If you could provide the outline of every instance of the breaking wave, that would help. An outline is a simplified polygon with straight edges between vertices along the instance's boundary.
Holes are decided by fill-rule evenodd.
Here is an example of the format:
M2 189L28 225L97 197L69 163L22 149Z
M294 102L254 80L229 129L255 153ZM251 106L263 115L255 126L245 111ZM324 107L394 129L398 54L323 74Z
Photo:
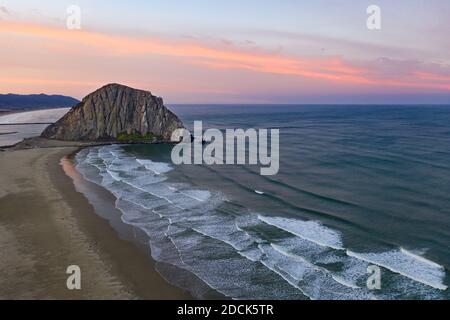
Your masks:
M233 299L389 299L400 298L439 299L441 291L447 289L444 280L446 273L442 266L402 248L394 248L385 252L355 252L345 247L341 234L317 221L299 219L252 212L246 208L229 201L221 193L198 189L187 183L175 182L168 178L173 168L170 164L135 158L116 145L85 149L76 154L76 168L86 179L107 189L117 198L116 206L122 213L122 221L143 230L148 236L152 256L159 264L174 266L195 275L211 288ZM384 268L383 278L386 285L380 292L367 289L367 269L372 263ZM197 292L177 275L163 272L168 281L192 291Z

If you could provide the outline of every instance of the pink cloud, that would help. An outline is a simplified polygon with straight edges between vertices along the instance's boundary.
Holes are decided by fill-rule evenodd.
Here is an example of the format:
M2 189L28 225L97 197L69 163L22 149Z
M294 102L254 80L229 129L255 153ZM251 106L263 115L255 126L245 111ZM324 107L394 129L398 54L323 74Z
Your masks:
M100 57L106 61L111 58L119 58L133 60L152 57L159 59L163 58L176 64L206 69L211 72L231 70L237 74L244 72L254 74L256 86L259 80L258 75L276 75L280 78L298 78L300 82L309 81L324 90L334 87L339 88L343 86L384 87L395 87L404 89L450 91L450 66L441 64L388 59L381 59L369 61L351 60L333 56L304 57L300 55L285 55L265 51L259 48L234 45L227 43L213 45L194 38L173 39L160 37L136 35L130 36L83 30L75 31L53 26L34 23L11 21L0 21L0 34L19 39L29 39L29 51L33 52L32 46L47 47L52 57L78 54L82 56L90 55ZM42 59L41 63L43 71L35 78L21 72L14 71L14 66L7 66L12 73L7 77L0 77L0 83L40 85L68 85L90 87L100 83L102 79L93 80L91 74L83 78L81 74L74 80L55 79L44 69L54 61ZM231 94L236 87L228 88L212 83L205 91ZM68 68L77 68L77 60L68 62ZM22 65L15 65L16 69L21 69ZM194 91L194 87L188 90Z

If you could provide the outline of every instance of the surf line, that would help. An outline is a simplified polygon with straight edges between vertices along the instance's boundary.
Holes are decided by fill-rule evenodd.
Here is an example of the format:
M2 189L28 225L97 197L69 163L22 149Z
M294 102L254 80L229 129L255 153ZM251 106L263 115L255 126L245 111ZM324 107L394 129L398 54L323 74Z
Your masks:
M194 131L193 135L186 128L181 128L174 130L171 137L171 141L177 143L172 150L171 156L172 162L176 165L187 164L226 165L242 165L246 164L253 165L261 164L260 174L265 176L276 175L279 170L279 129L257 129L251 128L245 129L226 129L224 134L222 130L211 128L204 131L202 121L194 121Z

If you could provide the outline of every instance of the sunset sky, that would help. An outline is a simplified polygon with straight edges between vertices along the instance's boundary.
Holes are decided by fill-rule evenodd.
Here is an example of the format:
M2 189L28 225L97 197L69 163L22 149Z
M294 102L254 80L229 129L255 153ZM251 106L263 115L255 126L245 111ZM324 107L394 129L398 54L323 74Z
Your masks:
M303 1L299 0L170 0L150 1L62 0L56 1L0 0L0 93L36 93L65 94L80 98L106 83L116 82L151 91L155 94L164 97L166 103L450 103L450 0L372 0L368 1L328 0ZM381 7L382 30L368 30L366 26L367 8L371 3ZM68 5L78 5L81 10L81 30L69 30L66 26Z

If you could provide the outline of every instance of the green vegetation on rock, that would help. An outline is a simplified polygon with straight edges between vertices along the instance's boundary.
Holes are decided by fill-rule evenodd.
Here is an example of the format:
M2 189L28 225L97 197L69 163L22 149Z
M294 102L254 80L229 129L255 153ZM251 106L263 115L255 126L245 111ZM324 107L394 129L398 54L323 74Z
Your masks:
M143 135L139 133L135 133L129 134L125 132L122 132L124 133L120 133L117 137L117 140L123 142L152 142L156 136L151 133L147 133Z

